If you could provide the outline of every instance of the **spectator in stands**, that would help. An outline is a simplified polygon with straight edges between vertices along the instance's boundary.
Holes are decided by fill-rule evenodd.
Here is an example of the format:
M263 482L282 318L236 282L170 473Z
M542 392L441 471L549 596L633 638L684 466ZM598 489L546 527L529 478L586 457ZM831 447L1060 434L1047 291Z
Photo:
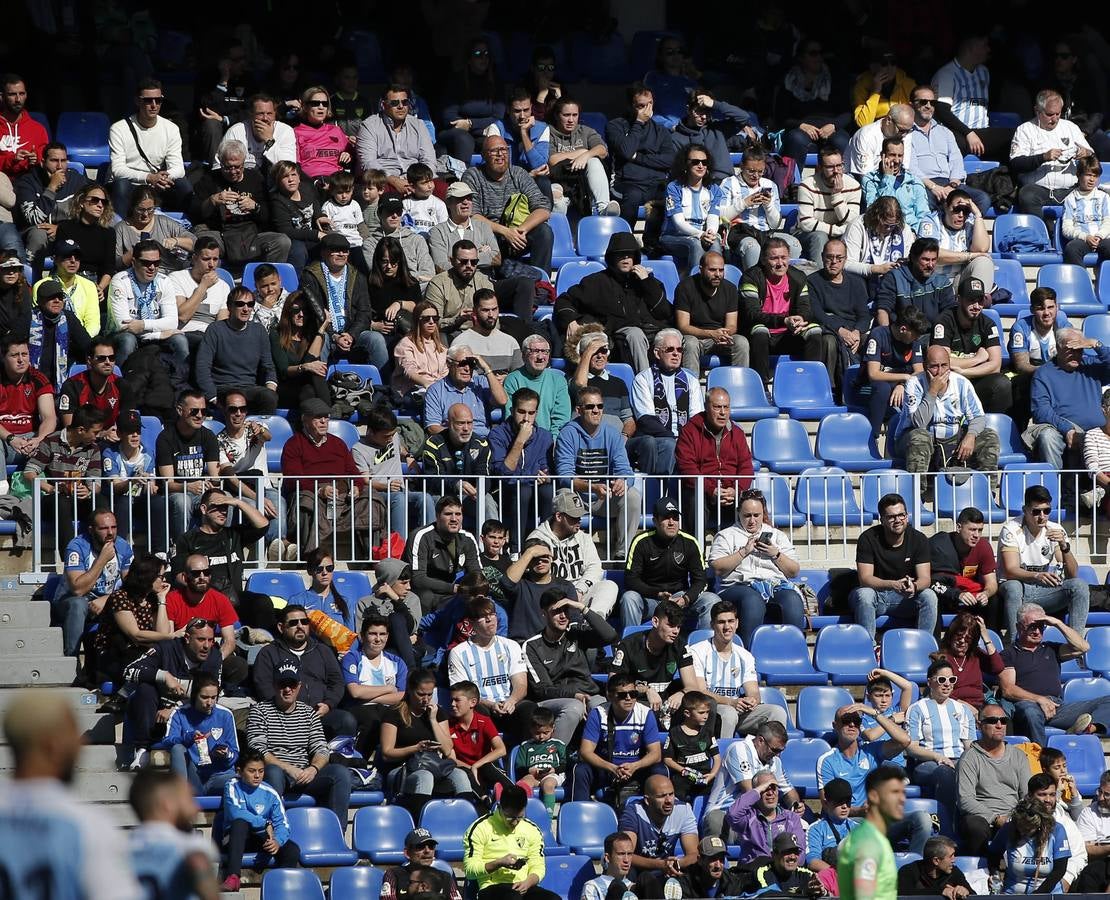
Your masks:
M847 249L846 271L867 277L869 293L873 295L879 284L882 276L901 265L915 239L914 232L906 223L900 204L893 196L884 196L869 205L863 215L853 219L842 236Z
M592 128L580 123L580 107L577 101L564 95L555 102L549 111L547 120L549 137L548 176L551 180L555 209L564 213L571 202L577 209L588 210L595 215L615 216L620 213L618 202L610 199L608 174L601 160L608 159L608 149L602 136Z
M656 334L653 341L653 361L650 368L640 372L634 378L632 389L633 410L637 418L637 429L654 442L656 465L648 474L669 475L674 471L676 441L680 431L693 416L703 412L705 408L703 392L696 374L681 367L682 334L676 328L665 328Z
M270 200L271 223L274 231L288 238L290 242L288 261L299 273L307 266L310 254L314 255L322 241L328 233L319 195L310 180L303 178L294 161L280 160L274 164L271 174L273 189Z
M739 288L740 306L740 332L746 336L750 346L751 366L760 376L765 385L769 385L772 377L769 358L772 350L782 355L799 355L808 360L821 361L823 340L820 326L812 322L808 286L805 275L801 270L790 265L789 246L783 239L771 237L767 240L761 251L759 265L745 272Z
M664 705L672 713L680 708L684 691L697 690L697 679L693 660L685 643L679 636L687 610L673 600L660 600L653 611L650 630L630 634L617 645L610 667L610 677L622 672L634 676L640 696L652 710L664 715Z
M626 566L625 589L620 601L620 620L623 629L641 625L646 613L650 619L660 601L669 600L696 617L698 628L708 628L710 624L710 610L719 600L716 594L706 591L705 565L701 549L696 540L680 530L678 505L670 497L664 496L657 501L653 510L653 531L641 533L631 542Z
M934 238L939 242L937 275L950 277L955 288L971 278L976 278L989 288L994 284L994 266L991 254L991 243L982 213L967 191L959 187L949 192L937 211L924 218L916 229L921 238Z
M1093 155L1078 160L1076 166L1077 185L1065 196L1061 228L1062 237L1067 243L1063 246L1064 263L1083 265L1086 254L1097 255L1096 268L1110 257L1110 240L1103 246L1103 238L1110 236L1110 198L1098 188L1103 166Z
M607 124L605 137L612 156L614 173L613 190L619 195L620 214L633 228L638 220L640 207L651 201L658 202L668 178L674 155L673 137L665 126L654 120L654 94L643 82L636 82L628 90L628 117L610 119Z
M356 140L359 170L378 169L385 172L392 191L407 197L413 189L404 175L411 164L419 162L434 167L436 156L429 132L423 122L414 115L409 117L414 110L410 88L399 84L389 84L386 88L381 99L378 112L363 121Z
M373 759L380 744L380 725L386 711L403 700L409 670L402 658L385 650L389 637L389 620L371 610L362 617L358 626L358 639L342 657L340 665L345 683L346 695L342 706L355 717L358 724L356 748L367 759ZM345 618L346 628L356 624L355 608L348 604L332 586L330 569L334 569L334 561L321 551L315 551L309 556L319 558L313 580L330 592L321 609L334 618L343 612L338 603L350 613Z
M535 391L541 397L535 423L549 431L555 441L570 418L570 401L566 380L559 371L551 368L551 349L549 340L540 334L531 334L522 341L524 365L507 376L503 383L504 391L508 398L505 409L506 414L511 414L511 400L517 390L525 386Z
M893 326L877 325L871 329L863 356L864 367L860 374L860 385L870 385L869 416L874 437L878 437L883 424L892 413L898 414L904 403L906 384L924 370L919 338L928 332L929 327L923 312L915 307L904 306L899 309Z
M477 269L480 261L478 248L471 241L464 239L453 244L449 261L450 268L432 277L426 288L425 297L436 309L440 316L440 328L447 340L455 339L469 324L468 318L473 306L475 292L480 289L494 290L494 283Z
M987 209L991 204L991 197L983 191L967 186L963 152L959 147L951 129L934 118L937 108L937 90L926 84L920 84L911 91L910 102L914 112L914 126L907 140L913 149L913 174L921 180L928 192L929 205L934 210L941 208L952 191L961 188L979 209Z
M270 339L263 326L252 320L256 301L250 289L240 286L230 292L227 301L228 317L211 324L205 331L196 356L197 380L209 403L215 405L218 399L233 391L245 397L250 413L272 415L277 407L277 376L270 350Z
M881 614L914 619L918 628L931 635L936 625L938 601L932 588L929 544L921 532L909 525L905 500L899 494L889 493L878 500L880 524L867 529L861 534L857 543L856 558L859 586L850 593L849 602L855 620L874 638L876 618Z
M875 42L872 46L871 58L868 71L863 72L855 81L852 92L855 125L860 129L878 121L898 107L905 107L909 100L914 86L914 79L897 65L895 55L886 44Z
M1086 870L1074 884L1076 892L1083 890L1105 890L1110 878L1107 872L1106 852L1103 848L1107 845L1108 832L1107 821L1110 816L1110 773L1104 771L1100 777L1096 795L1091 802L1078 816L1077 823L1087 851L1090 862Z
M1078 126L1091 143L1097 158L1110 158L1107 152L1110 148L1104 126L1101 98L1106 94L1106 77L1100 72L1096 74L1091 68L1092 59L1082 38L1062 36L1055 39L1051 55L1045 46L1045 62L1052 67L1052 76L1047 85L1059 93L1064 101L1063 115Z
M842 835L846 835L860 823L848 817L851 805L852 786L842 778L835 778L825 784L822 800L822 812L818 821L811 823L807 831L807 842L806 865L811 871L817 872L831 868L835 872L836 853Z
M15 250L0 250L0 333L25 334L29 331L29 323L31 311L31 290L24 273L24 264Z
M155 448L156 475L169 480L161 484L156 511L155 546L168 546L169 539L175 539L188 529L205 492L217 484L219 448L214 435L203 423L207 410L206 402L202 391L187 391L179 399L177 405L178 419L159 433Z
M387 237L378 242L375 248L367 280L371 318L370 329L380 335L381 341L376 338L371 342L370 361L381 370L389 364L391 352L409 327L413 310L422 299L421 283L409 270L407 259L400 241L393 237Z
M955 864L957 845L952 839L943 835L938 835L926 841L921 860L911 861L898 870L898 894L907 896L922 895L942 895L950 900L963 900L974 892L963 873Z
M896 267L881 280L875 300L875 322L880 325L890 325L899 310L904 306L912 306L922 311L931 327L939 318L940 314L957 305L951 278L936 272L939 256L939 244L936 239L924 237L915 240L909 249L908 262Z
M66 312L70 316L75 316L89 337L98 336L101 332L100 301L96 286L87 278L80 274L82 255L81 247L72 238L57 242L54 248L54 272L37 282L33 290L33 299L37 300L40 288L52 280L63 288Z
M406 835L402 852L408 861L398 866L392 866L385 871L382 888L382 896L390 900L402 900L417 892L412 889L412 876L416 875L418 869L431 870L449 879L451 885L444 900L462 900L462 895L456 883L454 874L449 876L433 866L436 860L437 841L427 828L415 828Z
M989 114L991 96L989 72L985 65L990 53L990 43L986 34L972 32L964 35L958 44L955 57L936 72L931 80L937 90L937 119L954 132L961 152L992 160L1003 160L1013 134L1011 129L990 127Z
M222 393L222 411L226 427L216 435L220 450L220 472L224 475L227 491L258 504L262 496L260 507L271 522L266 536L269 560L274 561L282 557L283 551L292 556L291 542L279 540L279 531L286 518L284 498L279 491L279 484L270 478L267 445L274 437L266 421L247 421L248 403L246 394L234 388Z
M436 273L445 271L450 267L449 251L459 240L470 240L478 249L478 269L489 276L501 263L501 253L489 220L483 217L474 217L473 212L475 192L465 181L456 181L449 186L446 193L446 204L448 212L448 221L437 224L428 232L427 239Z
M1033 375L1030 388L1033 425L1027 430L1025 439L1037 458L1049 463L1057 470L1065 469L1065 456L1070 460L1080 456L1083 433L1104 425L1100 402L1103 384L1110 383L1110 349L1097 339L1084 337L1079 330L1072 328L1057 328L1055 332L1056 354L1054 359L1037 367ZM1094 350L1095 359L1086 358L1085 350ZM1065 480L1065 488L1072 485Z
M1020 125L1014 133L1009 155L1009 167L1021 183L1017 204L1019 212L1040 216L1044 205L1062 204L1069 191L1077 184L1077 161L1094 154L1082 132L1074 123L1062 118L1063 100L1059 94L1051 90L1042 90L1036 96L1033 119Z
M789 580L797 575L800 569L796 551L787 535L770 524L764 496L759 490L744 489L737 494L739 524L723 528L716 534L708 555L709 566L721 580L720 593L723 599L733 602L739 609L741 642L750 648L754 632L764 621L767 607L771 602L779 607L782 623L804 628L804 606L800 595Z
M804 831L799 814L791 809L779 805L779 786L771 772L765 770L753 775L751 789L736 798L726 814L726 822L729 828L728 840L741 845L741 865L749 864L760 858L770 856L773 848L778 847L780 838L786 834L795 841L795 851L800 853L800 847L804 842Z
M550 216L551 203L543 194L532 177L522 168L510 165L508 144L499 136L487 136L483 143L483 165L467 168L462 179L474 190L473 213L486 221L496 237L502 257L518 258L527 252L529 264L545 272L551 270L551 255L554 237L547 220ZM510 200L519 193L527 200L526 214L523 204L514 201L510 210ZM510 224L504 224L508 215Z
M951 697L957 679L953 663L944 656L931 662L927 672L928 696L915 702L907 712L905 729L912 739L907 752L916 760L912 773L913 782L923 787L935 797L939 805L949 810L955 809L957 798L957 778L955 770L957 762L975 737L974 710Z
M247 729L249 748L264 754L266 782L280 795L294 793L311 795L319 804L330 808L340 822L346 822L351 789L351 775L348 766L329 762L329 751L318 709L299 699L303 689L301 664L295 659L288 659L278 666L274 675L276 686L270 697L251 707Z
M996 647L981 615L975 614L973 606L963 608L956 614L940 641L940 652L953 663L957 680L951 696L977 711L982 707L986 696L983 681L983 672L996 676L1004 666L999 653L1000 647ZM969 507L962 511L957 521L959 532L951 533L950 538L953 545L973 539L975 529L982 531L981 513L976 509ZM972 549L982 548L977 557L970 552L966 558L972 568L979 569L975 576L989 583L994 581L993 571L990 575L983 574L984 565L978 561L991 551L986 541L979 540ZM935 549L942 535L938 534L931 540ZM937 570L937 563L933 561L934 574ZM943 535L943 539L948 539L949 535Z
M139 80L137 87L136 113L112 124L108 136L113 204L118 210L127 208L132 190L145 184L161 192L174 208L184 209L190 201L194 185L187 179L183 161L181 135L177 123L160 115L165 99L162 83L152 77Z
M510 146L510 164L521 167L533 177L544 194L549 196L550 182L548 175L548 162L550 138L547 124L534 114L530 95L526 87L520 86L510 89L503 114L485 127L483 135L500 135ZM465 161L469 162L471 156L466 156Z
M611 340L618 340L624 358L628 360L637 373L650 367L649 343L670 320L672 313L666 298L664 286L641 261L641 249L634 235L617 232L610 237L605 254L606 270L585 277L558 298L555 311L555 323L558 331L565 334L568 342L577 342L585 324L597 322L603 325Z
M884 116L862 127L853 135L847 151L847 170L862 181L866 174L879 170L882 160L883 146L886 140L897 138L907 139L913 129L913 110L907 103L903 102L892 106ZM903 148L902 167L908 171L914 165L912 144L905 144Z
M352 454L361 472L370 478L371 488L389 510L389 530L405 534L411 530L408 524L422 525L434 517L434 500L422 491L416 490L412 480L406 483L402 469L402 460L406 461L413 472L417 459L403 446L399 437L397 419L392 409L385 405L379 404L372 407L363 419L366 426L365 436L352 449Z
M688 97L685 118L674 126L672 136L674 156L685 160L690 147L699 146L707 158L708 166L703 175L707 183L718 184L734 174L728 140L743 132L750 142L757 134L750 125L751 117L747 111L714 97L709 90L698 86Z
M171 352L176 363L183 367L187 366L189 358L189 343L178 327L179 321L175 284L158 271L161 261L161 248L154 240L145 239L134 246L132 267L113 276L110 289L110 321L117 332L116 343L118 360L121 366L138 347L140 342L160 344Z
M697 823L689 803L676 801L673 784L667 775L652 775L644 782L644 797L625 806L621 814L618 827L633 840L632 866L638 873L658 872L668 878L678 876L683 870L692 867L698 860L698 840Z
M1084 462L1093 482L1092 489L1079 493L1079 502L1086 509L1101 509L1105 497L1107 484L1110 484L1110 455L1110 396L1104 393L1102 399L1102 410L1107 422L1101 428L1088 430L1084 436Z
M985 411L992 413L1004 413L1011 408L1012 396L1009 380L1002 372L1000 337L995 322L983 314L987 282L975 277L961 279L957 306L942 313L934 325L931 346L949 348L951 370L970 381Z
M532 100L532 113L540 122L545 120L547 110L562 94L562 86L556 79L556 56L551 46L540 44L533 49L529 67L523 78L523 84L528 91Z
M907 224L911 229L916 230L929 213L929 207L923 182L904 168L903 161L906 143L900 134L882 139L881 151L877 167L862 173L860 178L864 207L870 206L879 196L891 196L898 201Z
M550 432L535 423L541 397L532 388L522 387L515 391L510 406L510 415L489 431L491 474L501 476L500 508L512 534L518 542L531 528L533 522L550 518L554 496L553 476L554 471L553 440Z
M467 829L463 837L464 851L463 867L467 877L478 884L477 900L508 900L519 896L529 900L558 900L559 895L538 886L545 872L543 831L525 816L527 795L523 788L513 785L504 788L498 808L492 813L479 819Z
M504 388L485 359L471 350L468 346L456 344L449 349L447 355L448 375L429 386L425 396L424 417L428 434L433 436L446 431L450 407L463 403L473 414L473 435L482 440L490 435L489 412L494 406L504 406L508 401ZM481 367L483 374L476 374L474 369Z
M871 317L868 284L861 275L845 270L848 256L847 245L842 238L830 238L821 252L822 269L807 278L813 322L821 327L825 362L834 388L842 391L846 388L844 376L848 367L859 363L863 348L863 339L869 329Z
M350 263L350 247L345 238L337 234L325 234L320 243L321 260L308 265L301 274L301 285L306 301L311 304L314 318L322 324L319 329L325 333L325 346L320 355L331 361L341 358L368 359L382 367L387 359L384 337L370 327L370 301L366 276Z
M194 620L202 619L219 633L220 679L225 687L237 685L246 680L248 673L246 660L235 653L238 616L228 597L211 586L212 572L210 559L202 554L191 554L186 558L183 570L177 573L175 582L166 597L167 613L172 630L176 633L184 629Z
M505 105L502 100L503 92L486 37L478 36L468 42L460 79L456 74L451 78L447 93L449 100L443 109L442 120L450 126L439 130L436 139L439 152L443 152L468 165L475 149L477 139L488 133L487 129L505 115Z
M352 161L353 143L339 126L327 120L331 117L331 96L325 87L317 85L306 88L301 97L300 122L293 130L296 140L296 161L306 176L313 179L331 176L348 167Z
M246 148L245 166L249 169L257 169L265 176L272 172L277 176L276 164L283 161L297 163L297 145L294 129L284 122L278 120L275 100L267 94L255 94L247 99L246 104L249 114L249 121L234 122L229 128L222 139L241 141ZM220 162L218 156L213 159L213 166L219 168Z
M131 547L117 532L116 516L109 510L100 508L90 515L83 533L70 540L64 549L64 570L61 582L50 599L52 624L61 625L63 649L65 656L77 657L87 618L98 619L110 595L120 589L135 556Z
M196 225L198 237L209 232L221 243L221 256L237 265L253 261L286 262L292 243L287 235L268 230L271 224L270 207L264 178L258 171L245 168L246 148L242 142L225 140L219 147L220 168L209 172L196 185L190 217Z
M720 185L709 180L713 159L705 145L698 143L692 143L677 149L672 170L672 180L666 185L665 200L665 220L658 244L666 252L674 255L679 271L685 272L699 265L702 257L708 251L721 252L719 229L721 222L721 209L725 201L725 195Z
M217 703L220 690L220 680L216 675L201 671L192 680L190 686L190 703L174 709L166 726L166 736L153 748L170 750L171 771L177 775L199 796L221 796L228 781L235 777L235 768L239 755L238 736L233 715L229 709Z
M42 441L56 430L57 419L51 384L48 377L30 364L30 353L26 336L9 334L0 341L0 352L3 362L0 374L0 435L8 464L19 464L35 453Z
M541 605L544 595L550 592L555 599L566 598L574 599L578 596L574 585L562 578L556 578L553 573L553 554L550 546L537 536L525 539L522 551L506 568L495 583L501 590L505 604L510 607L511 616L508 626L508 634L516 640L521 641L544 630L547 617Z
M323 362L325 330L330 324L330 310L323 321L318 323L314 317L314 304L310 303L306 294L299 290L288 296L277 325L270 334L271 356L278 375L278 402L280 407L297 410L304 401L311 398L320 400L331 408L331 393L326 381L327 364Z
M429 254L427 241L419 234L404 223L404 205L401 199L394 194L380 198L377 208L378 224L363 241L362 252L366 270L371 267L377 245L380 241L392 237L399 242L410 272L421 283L430 281L434 273L434 268Z
M980 510L970 506L963 509L956 518L956 530L951 532L937 532L930 539L933 583L943 612L964 612L977 618L981 616L990 619L992 627L999 627L1001 620L999 601L993 600L998 590L995 558L988 541L983 541L984 517ZM956 699L962 700L960 682L965 679L974 696L969 701L976 709L982 704L983 695L977 660L973 671L965 676L962 664L958 669L957 687L952 691ZM962 620L960 626L985 628L985 622ZM957 656L966 656L967 647L963 647Z
M72 240L82 248L82 264L81 273L95 283L102 298L107 295L110 281L116 272L115 257L115 234L113 229L115 214L103 186L91 181L73 194L71 217L58 222L54 237L56 247L61 242Z
M421 605L425 612L437 610L456 593L456 583L460 575L480 572L479 552L477 542L471 533L462 529L463 508L459 498L448 495L440 498L435 505L435 523L418 528L411 533L406 544L402 560L411 566L413 576L412 588L420 597Z
M452 348L465 345L488 362L498 381L503 382L505 376L523 365L520 345L516 338L501 329L499 300L495 290L481 289L474 292L472 327L454 338Z
M49 280L37 286L36 301L31 314L28 345L33 366L47 376L56 389L64 383L72 361L85 358L91 345L91 338L77 315L66 302L66 290L59 281Z
M639 528L641 493L629 480L634 475L620 435L613 427L602 422L604 405L600 390L587 386L578 393L578 416L561 430L555 444L555 472L561 479L570 479L573 490L589 498L589 508L592 515L609 521L606 551L610 558L624 556ZM600 610L596 602L591 602L591 607Z
M593 800L596 789L611 791L614 799L637 792L645 793L646 783L652 774L662 774L661 740L655 716L647 705L638 702L636 676L625 672L617 672L611 675L606 686L607 703L590 710L581 738L578 762L573 768L570 800Z
M807 154L829 145L842 153L848 144L849 136L846 129L851 117L833 101L833 79L819 39L810 36L798 42L794 65L787 72L777 98L777 114L784 127L781 156L794 159L800 168L805 162Z
M1046 804L1032 797L1024 797L1015 808L1012 817L1000 830L999 834L988 849L987 860L993 878L1001 880L1001 890L1013 893L1021 892L1049 894L1059 889L1071 856L1070 846L1064 826L1057 822Z
M231 289L218 273L221 252L219 243L214 237L207 235L196 240L191 267L174 273L167 278L176 299L178 322L187 341L191 355L195 356L210 325L216 321L226 310Z
M40 162L15 179L14 187L16 196L15 220L20 229L27 252L32 259L37 259L54 240L58 221L72 214L72 198L76 191L88 184L87 177L69 166L67 149L63 143L52 142L45 145Z
M146 234L162 247L162 262L161 271L165 274L180 270L186 264L184 260L195 247L195 237L180 221L158 212L161 195L155 188L145 185L132 190L127 207L122 208L124 217L114 225L115 237L115 265L117 269L129 267L133 262L134 247Z
M802 245L805 258L814 262L818 261L825 242L831 237L843 236L850 223L860 214L861 192L859 181L845 173L842 151L833 146L824 146L819 150L816 170L814 174L802 180L798 188L798 222L796 234Z
M456 402L448 408L444 428L439 432L428 436L420 452L420 458L424 476L423 487L431 497L449 494L461 497L467 519L471 522L482 522L485 517L498 518L499 512L495 498L487 493L484 499L484 513L479 504L479 491L484 485L481 479L490 475L491 452L488 440L476 434L474 428L474 412L465 402Z
M1047 760L1054 757L1066 770L1066 758L1061 750L1046 747L1042 752L1042 771L1029 779L1027 797L1041 803L1052 815L1056 823L1063 827L1072 855L1067 862L1066 873L1060 882L1066 891L1086 867L1088 858L1085 843L1076 823L1069 812L1069 806L1078 813L1083 807L1082 799L1075 800L1074 781L1070 784L1066 779L1060 784L1053 773L1057 766ZM1073 804L1068 804L1064 800L1066 791L1073 799Z
M721 184L720 214L723 221L729 224L729 244L733 259L744 272L757 264L762 246L771 235L785 240L789 246L791 258L802 256L802 247L794 236L780 229L783 223L779 191L775 182L766 177L767 154L759 147L753 147L744 151L739 167L739 175L732 175Z
M749 359L748 341L745 337L737 333L738 297L736 286L725 277L725 260L720 253L714 251L705 254L702 258L698 274L684 277L675 291L674 302L675 323L682 336L682 367L695 374L700 374L702 356L715 351L719 355L727 354L731 365L747 367Z
M133 410L122 413L115 426L119 445L105 447L102 452L103 477L110 481L110 488L105 484L105 491L110 489L113 495L112 503L120 530L126 534L131 534L133 519L146 520L146 497L154 495L161 489L154 479L154 457L142 446L142 423L139 413Z
M692 417L680 430L675 449L676 469L684 478L681 489L682 506L686 511L687 523L694 521L694 511L698 503L696 475L711 476L702 479L707 529L733 519L739 493L749 487L753 472L751 455L743 430L731 422L731 402L728 392L721 387L708 390L706 410Z
M28 171L43 158L45 147L49 140L46 129L26 110L27 90L23 76L13 73L5 73L0 84L0 118L3 118L6 131L5 139L0 147L0 171L13 179Z

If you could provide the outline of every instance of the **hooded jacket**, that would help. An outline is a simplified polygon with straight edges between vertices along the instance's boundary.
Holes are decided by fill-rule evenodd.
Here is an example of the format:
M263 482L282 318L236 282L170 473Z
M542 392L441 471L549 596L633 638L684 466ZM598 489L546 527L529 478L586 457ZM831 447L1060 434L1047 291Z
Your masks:
M705 146L712 156L713 164L711 180L719 182L734 174L727 139L739 132L750 120L749 114L742 109L715 98L713 112L724 118L708 121L705 127L698 129L688 125L684 119L676 125L672 134L673 149L676 154L689 145L697 143Z
M47 188L49 180L41 165L36 165L16 180L14 186L16 197L16 220L22 230L46 222L54 222L63 217L58 215L58 203L70 197L78 190L88 184L86 176L72 168L67 169L65 181L56 192Z
M529 677L529 695L540 701L557 698L573 698L578 692L594 697L602 692L592 676L592 671L585 650L610 645L617 639L617 633L599 614L587 609L582 621L571 623L566 633L553 645L542 632L524 641L522 645Z
M299 668L302 686L298 700L313 707L322 702L327 704L331 709L337 709L345 694L345 684L335 651L310 635L303 653L294 653L282 640L276 640L260 649L253 668L254 680L257 696L263 701L273 701L277 693L276 673L282 664L291 663Z
M345 310L347 319L343 331L356 338L371 326L371 309L367 278L352 265L348 265L347 272ZM301 287L318 308L313 311L318 322L322 322L329 307L329 296L326 276L321 262L313 262L302 271L300 279Z
M540 538L553 550L552 577L572 583L580 595L589 591L592 586L604 578L604 572L599 555L590 535L581 529L567 538L561 539L556 536L551 525L551 520L545 520L526 537L530 538Z
M686 477L683 483L687 488L695 488L696 482L695 475L740 476L732 479L708 478L703 482L705 493L714 497L720 486L733 486L740 490L749 488L754 471L751 453L743 429L728 420L719 440L705 425L706 415L703 411L695 415L680 429L676 445L675 456L678 473Z

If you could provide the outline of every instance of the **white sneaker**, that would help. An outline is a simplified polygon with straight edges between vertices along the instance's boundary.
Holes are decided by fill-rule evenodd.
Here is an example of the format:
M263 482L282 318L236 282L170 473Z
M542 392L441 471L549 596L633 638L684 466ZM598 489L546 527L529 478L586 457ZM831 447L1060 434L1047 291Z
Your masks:
M681 900L683 893L682 886L677 878L671 877L666 879L663 890L665 900Z
M291 541L285 543L284 554L284 560L288 562L294 562L298 560L299 556L299 549L296 543Z
M1086 734L1094 718L1088 713L1084 713L1079 715L1071 727L1067 729L1067 733L1072 734Z
M281 560L283 551L282 541L278 540L274 540L268 545L266 554L268 562L277 562Z
M618 216L620 213L620 206L618 202L614 200L610 200L601 213L602 215L609 216Z
M128 767L129 771L138 771L145 767L149 760L149 750L146 748L136 748L134 757Z
M569 199L565 197L561 197L554 200L553 205L553 211L565 215L567 214L569 207Z
M1082 506L1087 509L1093 509L1101 503L1105 495L1105 490L1100 486L1096 486L1090 490L1080 494L1079 499Z

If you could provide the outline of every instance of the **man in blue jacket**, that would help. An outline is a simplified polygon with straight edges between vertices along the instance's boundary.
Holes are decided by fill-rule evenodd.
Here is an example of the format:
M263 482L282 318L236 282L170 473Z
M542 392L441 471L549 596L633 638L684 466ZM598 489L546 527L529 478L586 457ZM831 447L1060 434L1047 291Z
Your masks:
M638 208L650 200L661 200L663 188L668 180L675 153L671 132L653 119L654 111L654 98L651 90L640 81L631 86L628 93L630 107L628 117L612 119L607 123L605 136L615 171L614 188L620 195L621 216L634 227L638 218ZM649 223L645 230L645 244L651 245L648 229L655 218L654 236L658 236L661 218L649 216Z
M551 184L548 168L548 161L550 138L548 126L544 121L538 121L533 114L531 97L527 88L517 87L512 89L508 98L503 119L495 121L484 131L487 136L494 135L502 137L509 146L510 164L522 168L531 175L542 192L551 200Z
M538 393L530 388L522 387L512 397L510 417L490 430L488 439L491 450L490 470L493 475L509 477L500 481L502 514L509 527L512 538L518 547L523 536L531 531L535 523L551 517L554 492L551 477L553 440L551 434L535 422L540 400Z
M592 514L609 520L606 559L623 558L639 528L641 505L641 493L628 482L633 473L620 433L613 427L602 423L604 404L600 389L589 385L578 392L578 416L561 430L555 448L556 474L565 478L570 477L574 491L588 495L587 502Z
M691 144L700 143L708 149L712 159L711 182L718 183L734 174L728 142L730 138L743 131L751 143L759 137L750 123L751 118L748 112L714 97L708 90L699 87L691 97L688 104L686 117L674 129L672 136L673 148L676 153Z
M951 276L938 274L936 270L939 256L939 242L933 238L918 238L911 246L906 263L892 270L880 280L875 300L876 324L889 327L897 317L898 310L905 306L914 306L923 312L931 327L935 324L940 314L957 305Z

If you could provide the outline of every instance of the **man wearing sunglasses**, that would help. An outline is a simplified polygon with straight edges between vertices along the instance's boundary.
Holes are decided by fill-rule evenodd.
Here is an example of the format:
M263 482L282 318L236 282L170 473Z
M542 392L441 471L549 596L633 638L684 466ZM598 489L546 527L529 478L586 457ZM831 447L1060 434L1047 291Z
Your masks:
M911 170L926 186L930 205L934 210L940 208L953 189L959 188L968 194L979 209L987 209L991 203L991 197L984 192L966 185L966 172L963 156L952 130L934 118L937 108L936 90L928 84L920 84L910 92L910 101L914 115L913 128L908 137L913 153L913 165Z
M170 119L160 116L165 99L162 83L152 77L139 81L136 99L136 113L112 124L108 139L112 180L111 195L113 206L118 210L126 210L134 188L146 184L161 192L176 209L184 209L192 192L192 184L186 177L182 154L182 140L179 127Z
M1015 806L1022 797L1031 772L1028 758L1025 753L1005 740L1009 718L1002 707L992 702L983 706L979 714L980 737L973 741L957 764L957 812L956 821L965 852L971 855L982 855L994 835L1009 818Z
M405 176L408 167L415 163L423 163L435 169L436 156L430 133L424 123L414 115L410 89L405 85L393 83L387 86L380 102L378 111L364 120L359 129L356 143L358 160L358 170L380 169L386 173L389 186L393 192L406 196L413 191Z
M28 344L31 356L31 364L48 377L57 390L67 377L71 360L84 359L92 342L91 337L78 317L66 303L66 292L58 281L50 280L41 284L36 292L35 303L31 312Z
M1106 734L1110 723L1110 696L1064 703L1060 667L1063 662L1082 656L1091 647L1079 631L1057 618L1047 615L1042 606L1027 601L1017 612L1017 624L1012 645L1002 652L1003 669L998 678L1003 697L1014 704L1014 731L1041 745L1046 746L1046 727L1060 728L1072 733ZM1059 631L1067 642L1044 641L1044 633L1049 626Z
M186 558L184 567L165 598L167 615L175 631L185 628L188 623L196 619L201 619L211 623L219 630L222 665L222 681L225 686L239 684L248 676L246 661L235 654L236 640L235 626L239 617L227 596L212 587L212 570L208 556L201 554L191 554Z
M245 397L249 413L270 416L277 408L277 376L272 357L269 335L264 326L253 320L256 299L250 289L240 286L229 292L227 303L228 317L208 326L198 348L196 359L196 381L211 405L215 405L219 398L233 391Z
M117 364L122 368L128 357L142 344L154 343L169 350L180 367L187 368L189 359L189 344L179 328L179 317L175 290L168 277L160 272L162 261L162 247L156 240L144 239L134 245L131 267L112 275L108 292L110 329L116 333Z

